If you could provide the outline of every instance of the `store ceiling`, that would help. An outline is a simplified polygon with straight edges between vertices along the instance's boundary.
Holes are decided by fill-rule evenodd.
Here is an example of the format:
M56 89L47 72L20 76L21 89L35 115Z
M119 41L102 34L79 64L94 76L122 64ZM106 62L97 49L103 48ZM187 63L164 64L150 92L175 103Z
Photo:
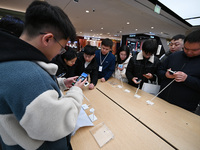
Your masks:
M162 10L160 14L155 13L154 10L155 5L147 0L78 0L77 3L72 0L45 0L53 5L56 5L63 9L69 17L74 25L76 29L78 36L82 36L100 38L106 38L119 39L120 41L122 35L141 33L148 34L156 35L160 37L169 38L177 34L186 34L195 29L200 27L192 27L185 24L169 14ZM0 0L0 8L12 10L19 12L25 12L27 6L34 0L22 0L18 1L14 0ZM85 13L87 9L90 13Z

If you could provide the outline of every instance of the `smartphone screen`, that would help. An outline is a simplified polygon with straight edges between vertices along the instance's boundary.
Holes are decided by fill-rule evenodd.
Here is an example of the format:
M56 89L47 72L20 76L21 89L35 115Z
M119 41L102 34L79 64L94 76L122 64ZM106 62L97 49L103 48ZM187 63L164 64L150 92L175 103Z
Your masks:
M84 79L87 78L88 74L87 74L83 72L81 75L81 77L80 75L77 79L78 82L81 78L81 82L82 81L86 80Z
M119 64L118 66L119 68L123 68L123 64Z
M80 80L83 82L87 77L89 75L83 72L76 80L76 82ZM75 83L72 83L73 86Z

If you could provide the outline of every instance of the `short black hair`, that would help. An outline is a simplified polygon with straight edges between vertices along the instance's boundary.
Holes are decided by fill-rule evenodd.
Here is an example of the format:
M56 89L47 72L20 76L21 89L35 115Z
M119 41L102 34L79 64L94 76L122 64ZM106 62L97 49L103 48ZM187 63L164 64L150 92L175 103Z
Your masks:
M185 36L181 34L180 34L173 36L171 40L174 40L175 41L180 39L184 40L185 38Z
M199 29L197 30L196 30L187 35L184 41L185 44L187 42L192 43L200 43L200 29Z
M111 39L107 38L102 40L102 44L100 44L111 48L112 50L113 42Z
M142 50L146 53L148 53L152 54L156 53L158 45L157 46L157 41L154 39L149 39L145 41L144 42L142 46Z
M76 32L74 27L68 17L63 11L63 10L56 6L53 6L44 1L33 1L29 6L26 11L25 18L25 30L31 38L32 37L36 36L41 32L52 32L54 35L58 40L63 39L61 38L67 39L69 38L72 42L75 41L76 37Z
M20 18L8 15L7 15L3 17L2 17L0 21L0 30L4 31L15 36L20 37L21 33L22 33L24 28L24 24L23 20L20 19Z
M96 50L97 50L97 47L96 46L86 45L84 48L83 52L88 55L94 55Z
M61 57L64 61L64 58L68 61L73 59L77 57L77 52L75 48L68 47L66 48L67 50L65 53L61 54Z

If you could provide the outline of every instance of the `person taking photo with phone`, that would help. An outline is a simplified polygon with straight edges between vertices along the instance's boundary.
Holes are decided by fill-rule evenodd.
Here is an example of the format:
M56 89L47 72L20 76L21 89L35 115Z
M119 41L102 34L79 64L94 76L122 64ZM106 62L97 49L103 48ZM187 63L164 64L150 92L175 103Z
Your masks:
M19 38L0 31L0 76L3 77L0 81L0 140L2 149L12 149L19 150L23 149L30 150L54 150L63 149L68 150L72 149L70 142L70 133L74 130L79 113L82 105L83 95L81 88L85 82L78 81L72 88L72 83L76 81L76 77L68 78L69 79L62 78L57 81L55 76L58 66L50 62L56 55L65 51L64 47L69 40L74 41L76 37L76 32L74 27L66 14L59 7L51 5L44 1L33 1L28 7L25 14L25 27L23 32ZM70 88L64 96L62 92L66 88Z

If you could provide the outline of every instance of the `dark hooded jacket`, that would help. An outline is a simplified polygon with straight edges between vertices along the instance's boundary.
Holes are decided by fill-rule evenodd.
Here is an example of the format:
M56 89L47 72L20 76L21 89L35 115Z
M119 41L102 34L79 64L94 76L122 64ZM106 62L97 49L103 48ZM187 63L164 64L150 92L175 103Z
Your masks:
M81 107L83 97L82 96L82 90L78 87L74 86L68 91L70 96L66 95L63 97L60 89L55 81L55 74L57 70L57 65L48 62L50 61L36 48L22 40L16 37L0 31L0 74L1 78L0 83L0 141L2 149L13 150L31 149L44 150L57 150L70 149L69 136L75 127L77 118Z
M51 62L57 64L58 66L58 70L56 74L57 77L61 76L63 73L64 75L63 77L67 78L69 77L73 77L75 73L74 72L75 66L73 65L74 66L69 66L65 63L60 54L58 55L57 56L53 58Z
M75 71L75 75L81 76L80 75L82 74L80 73L86 72L84 73L90 74L91 82L89 83L93 83L95 85L97 84L98 76L98 65L96 61L95 56L92 60L89 65L85 68L84 63L85 65L85 60L83 54L85 53L81 52L78 55L77 60L75 66L76 67Z

